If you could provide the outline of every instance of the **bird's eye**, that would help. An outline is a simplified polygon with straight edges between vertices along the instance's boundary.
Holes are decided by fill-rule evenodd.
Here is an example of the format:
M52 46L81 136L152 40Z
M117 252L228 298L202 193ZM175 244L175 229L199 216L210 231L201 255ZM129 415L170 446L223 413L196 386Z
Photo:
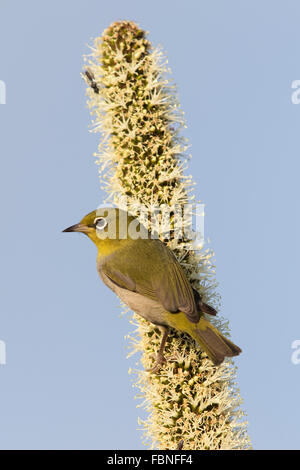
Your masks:
M99 217L95 219L94 222L96 229L101 230L102 230L106 227L107 223L106 219L101 217Z

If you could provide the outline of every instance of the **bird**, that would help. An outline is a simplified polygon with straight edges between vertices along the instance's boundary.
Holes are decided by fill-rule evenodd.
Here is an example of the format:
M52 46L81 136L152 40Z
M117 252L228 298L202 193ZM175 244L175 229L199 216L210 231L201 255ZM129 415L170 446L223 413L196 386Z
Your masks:
M129 212L115 207L105 207L93 211L84 216L80 222L67 228L62 232L79 232L88 236L98 249L97 258L97 270L102 281L133 311L160 329L162 333L162 338L154 366L148 371L156 374L167 361L163 353L171 328L186 333L192 337L206 353L215 366L220 365L226 357L238 356L243 351L225 336L207 319L206 314L215 316L217 312L214 308L204 302L201 295L191 285L184 270L169 247L154 235Z

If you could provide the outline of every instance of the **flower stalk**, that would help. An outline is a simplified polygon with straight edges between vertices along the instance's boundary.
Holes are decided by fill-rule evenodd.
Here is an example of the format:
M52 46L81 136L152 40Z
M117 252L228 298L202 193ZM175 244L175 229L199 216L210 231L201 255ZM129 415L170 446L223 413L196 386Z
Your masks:
M92 130L101 133L101 140L96 154L100 169L100 179L110 201L121 207L126 199L126 209L138 216L139 207L143 205L153 212L154 208L168 206L172 214L170 224L174 223L175 207L185 205L193 200L192 189L194 184L191 177L184 174L187 163L187 144L180 134L185 123L177 98L175 85L170 80L165 58L161 50L152 48L145 32L131 21L114 22L92 45L90 55L86 56L84 74L87 84L88 103L92 116ZM164 364L158 374L150 374L145 370L153 365L153 357L159 349L161 334L156 327L134 314L135 331L129 335L133 352L141 352L142 369L135 371L136 377L135 382L142 405L148 412L146 420L138 420L144 431L144 441L150 448L195 450L210 449L246 449L250 447L244 414L241 408L241 401L236 384L236 369L231 359L216 368L188 335L172 330L166 345L166 354L171 360ZM197 247L185 236L179 238L174 236L165 241L180 262L192 285L201 295L204 301L218 309L220 304L214 270L214 253L201 245ZM228 323L221 316L213 322L223 334L229 335ZM168 228L160 218L161 234Z

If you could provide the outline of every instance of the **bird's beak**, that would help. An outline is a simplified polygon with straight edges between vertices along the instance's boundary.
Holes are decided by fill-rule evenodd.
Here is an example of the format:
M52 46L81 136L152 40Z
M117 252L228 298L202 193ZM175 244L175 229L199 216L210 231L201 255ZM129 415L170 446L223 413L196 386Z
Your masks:
M69 227L62 231L65 232L77 232L88 233L89 231L89 227L83 224L78 223L78 224L73 225Z

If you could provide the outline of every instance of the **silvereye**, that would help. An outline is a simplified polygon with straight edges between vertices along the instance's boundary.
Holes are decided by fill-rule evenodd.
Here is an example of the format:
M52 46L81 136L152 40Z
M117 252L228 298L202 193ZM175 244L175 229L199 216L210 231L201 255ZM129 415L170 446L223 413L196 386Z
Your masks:
M204 314L216 315L216 311L210 306L203 302L201 297L197 291L193 289L184 271L170 249L157 238L152 238L144 226L128 213L120 209L114 208L106 208L89 213L79 223L64 230L64 232L81 232L85 234L94 242L98 249L97 262L97 267L101 280L126 304L135 312L161 329L163 334L155 365L151 371L157 373L161 364L166 361L163 354L170 327L188 333L204 350L215 365L221 364L225 357L231 357L239 354L241 349L224 336L205 318Z

